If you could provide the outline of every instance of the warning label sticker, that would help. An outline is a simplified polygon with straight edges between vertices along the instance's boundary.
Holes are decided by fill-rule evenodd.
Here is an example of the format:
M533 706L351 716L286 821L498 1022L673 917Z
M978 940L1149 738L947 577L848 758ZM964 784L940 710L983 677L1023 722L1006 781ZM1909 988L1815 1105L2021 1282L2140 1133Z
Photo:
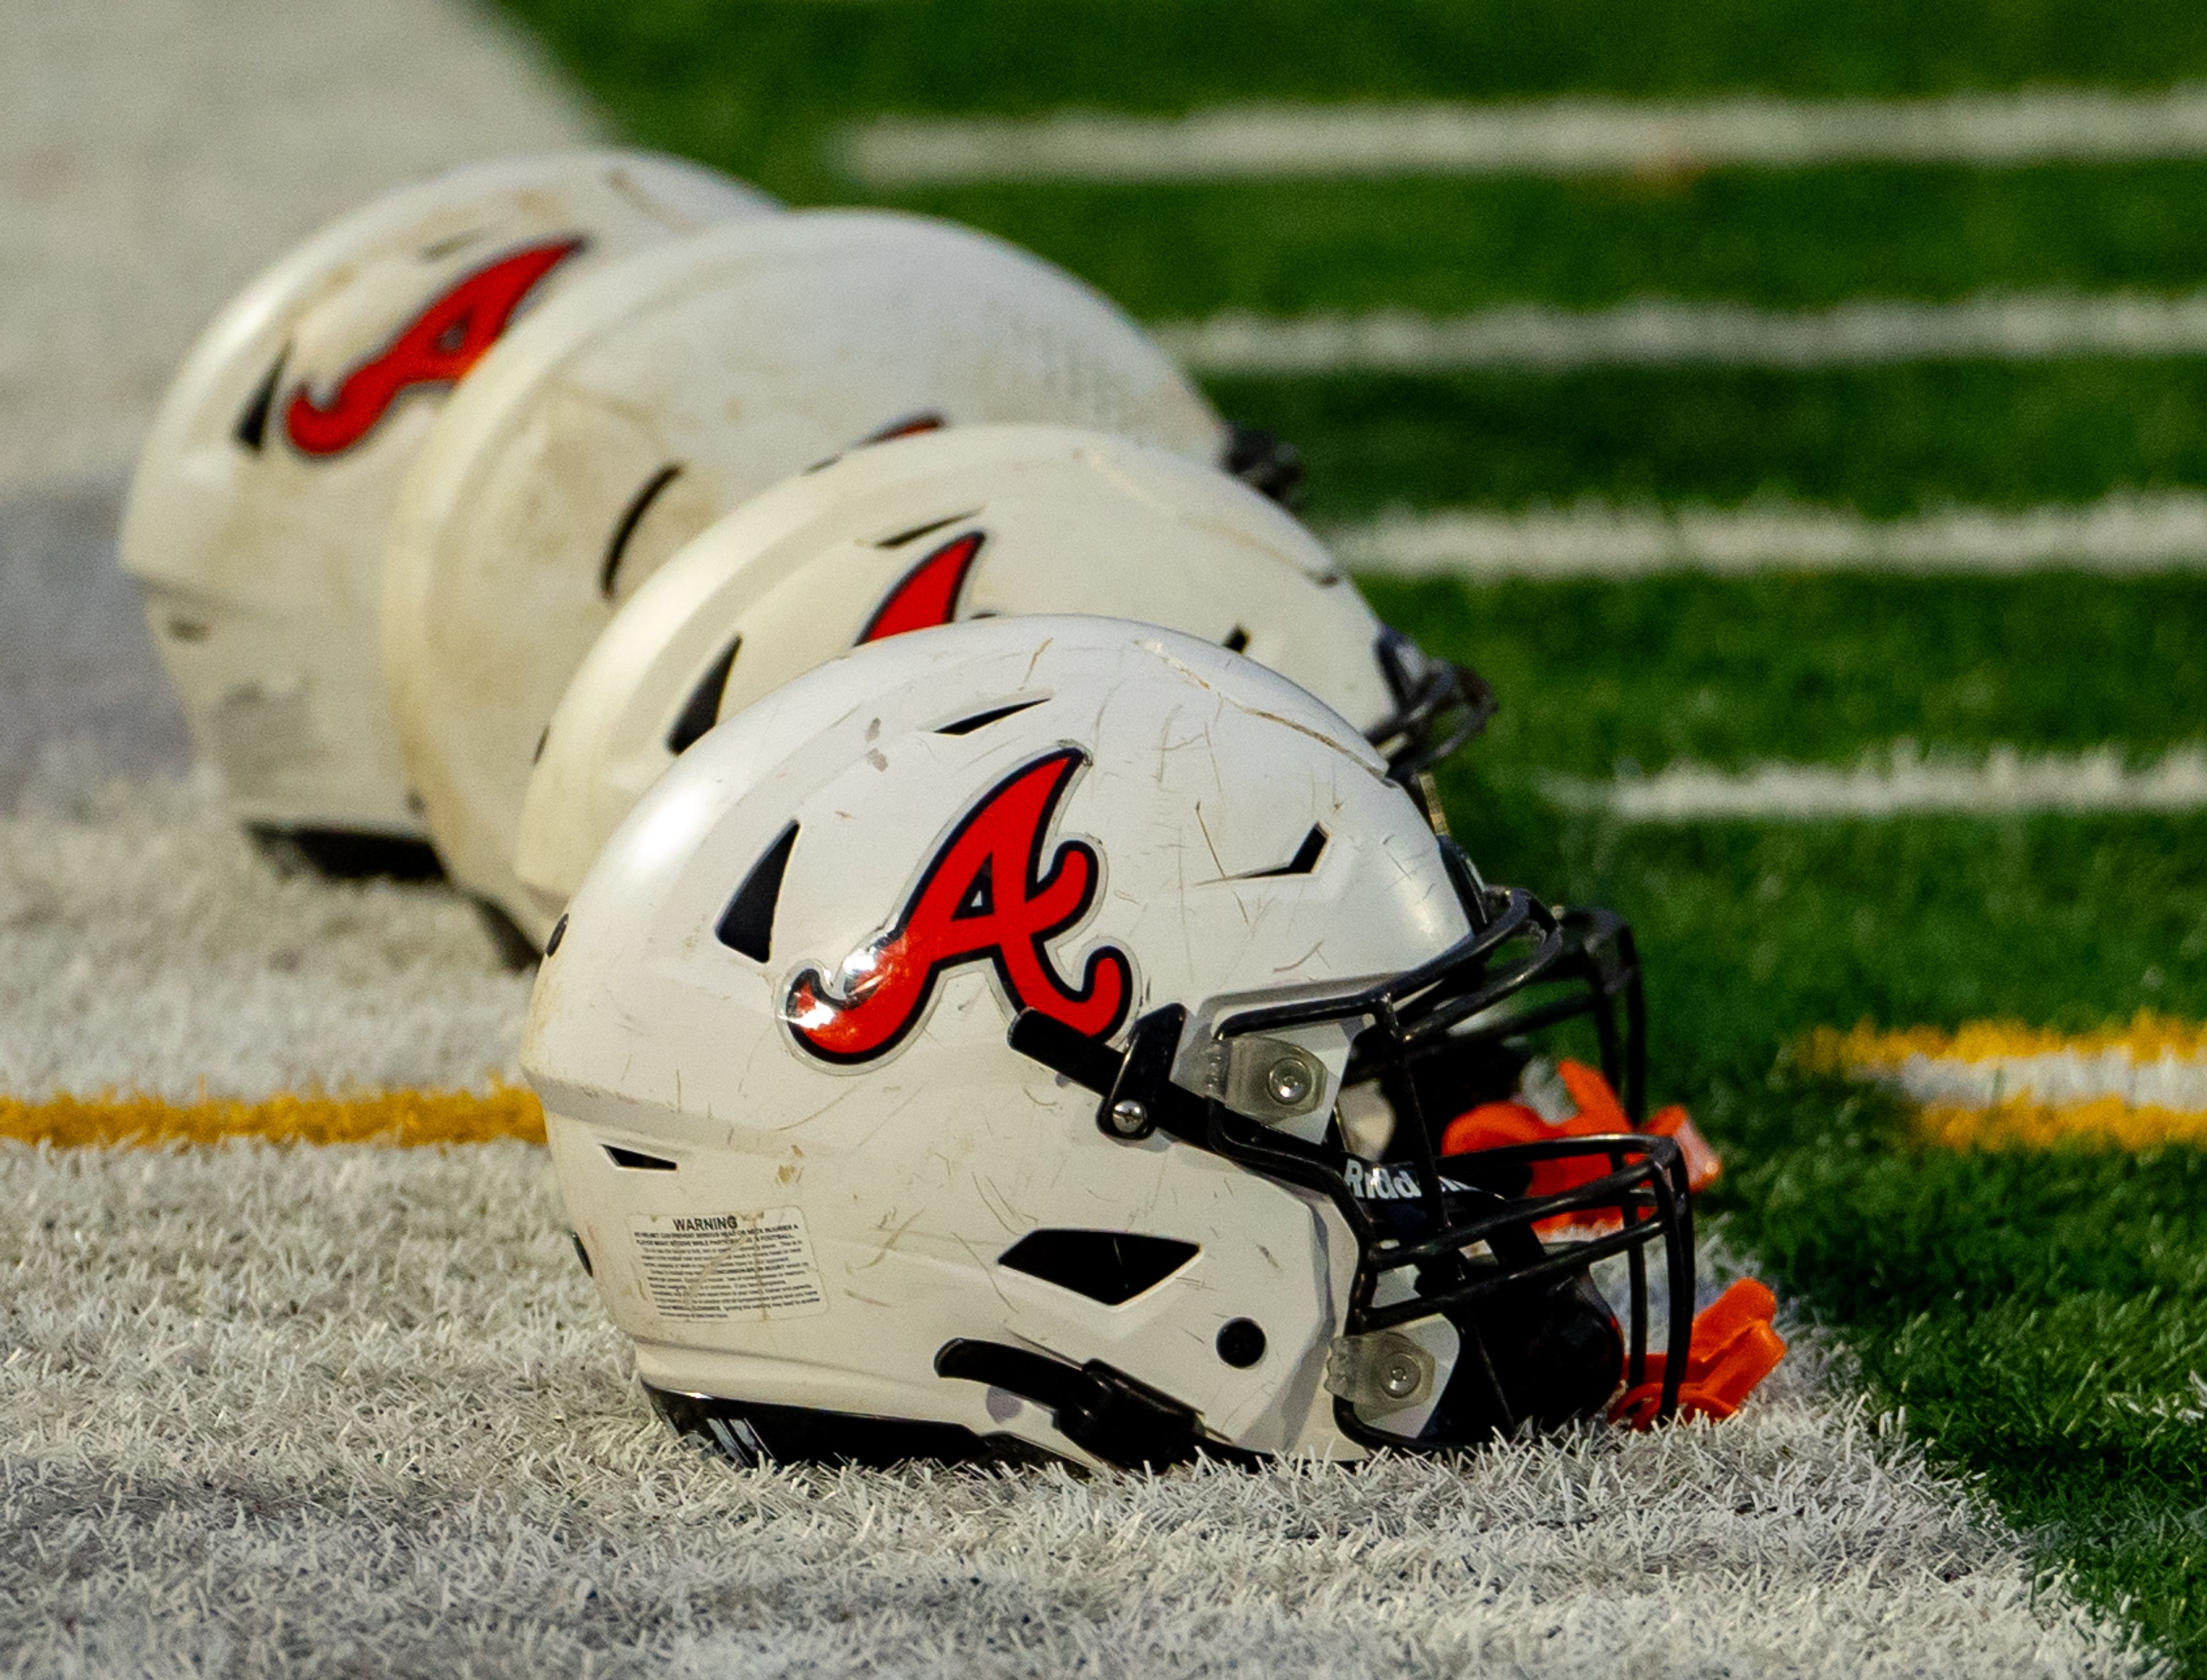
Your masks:
M653 1306L662 1318L681 1320L723 1320L740 1316L769 1318L810 1316L828 1309L801 1211L792 1206L755 1213L631 1217L630 1229Z

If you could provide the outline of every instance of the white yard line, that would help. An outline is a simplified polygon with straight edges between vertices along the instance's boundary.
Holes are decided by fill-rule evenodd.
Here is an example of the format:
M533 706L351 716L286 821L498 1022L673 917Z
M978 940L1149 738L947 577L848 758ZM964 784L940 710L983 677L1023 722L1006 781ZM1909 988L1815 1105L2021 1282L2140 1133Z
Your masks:
M1470 509L1391 512L1365 524L1333 529L1328 537L1344 564L1360 571L1409 576L1455 576L1479 581L1506 577L1630 577L1688 569L1732 575L1792 568L2000 575L2061 566L2115 574L2207 569L2207 494L2117 494L2091 504L2007 510L1955 506L1898 521L1869 520L1844 511L1780 501L1758 502L1737 508L1622 506L1594 500L1516 513Z
M1783 99L1749 96L1664 101L1594 98L1490 104L1254 105L1206 110L1176 117L1069 111L1036 119L882 117L846 130L834 146L838 163L854 180L874 188L898 188L1001 180L1076 180L1128 182L1266 177L1380 176L1423 173L1571 175L1622 172L1667 173L1721 166L1781 168L1856 162L1947 163L1983 167L2207 156L2207 87L2190 84L2154 93L2049 88L1911 99Z
M2207 809L2207 743L2173 748L2151 765L2132 768L2122 753L2111 746L2081 753L2023 753L2002 746L1976 760L1927 759L1910 743L1851 768L1803 763L1764 763L1738 773L1681 762L1651 774L1628 774L1605 782L1553 775L1543 780L1543 792L1561 805L1603 810L1626 821L1656 823L1735 819L1796 821L1949 814L1971 816L2054 812L2084 815L2126 812L2187 812Z
M595 131L583 101L553 78L530 42L470 0L10 0L0 4L0 290L8 323L0 334L0 498L128 466L157 400L190 341L235 289L320 224L395 184L479 157L580 143Z
M2152 358L2207 355L2207 293L1986 294L1944 303L1863 299L1819 310L1778 311L1738 304L1646 298L1595 310L1571 310L1533 304L1504 305L1449 317L1400 310L1278 317L1231 311L1204 320L1157 323L1151 331L1184 363L1199 374L1313 374L1636 367L1715 366L1798 369L1967 360L2013 362L2084 357Z
M1917 1103L1987 1107L2023 1100L2047 1105L2076 1104L2112 1097L2133 1108L2151 1107L2186 1114L2207 1114L2207 1061L2169 1054L2143 1061L2120 1048L2063 1050L1969 1061L1947 1056L1911 1055L1890 1072L1890 1082Z

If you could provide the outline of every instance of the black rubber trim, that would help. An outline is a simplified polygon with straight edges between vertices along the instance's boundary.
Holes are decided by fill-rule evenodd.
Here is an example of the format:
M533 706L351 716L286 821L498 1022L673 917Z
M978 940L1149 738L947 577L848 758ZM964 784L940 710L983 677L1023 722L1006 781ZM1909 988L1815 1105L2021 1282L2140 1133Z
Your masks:
M741 1402L662 1390L643 1384L657 1413L681 1436L743 1464L815 1462L885 1468L914 1460L1002 1465L1040 1465L1065 1462L1056 1456L1010 1435L981 1435L960 1426Z
M1049 1409L1058 1432L1098 1458L1123 1468L1162 1469L1191 1460L1201 1453L1237 1462L1257 1462L1259 1456L1204 1439L1195 1412L1098 1360L1075 1366L1033 1350L994 1342L954 1338L938 1349L934 1369L944 1378L979 1382L1020 1396Z

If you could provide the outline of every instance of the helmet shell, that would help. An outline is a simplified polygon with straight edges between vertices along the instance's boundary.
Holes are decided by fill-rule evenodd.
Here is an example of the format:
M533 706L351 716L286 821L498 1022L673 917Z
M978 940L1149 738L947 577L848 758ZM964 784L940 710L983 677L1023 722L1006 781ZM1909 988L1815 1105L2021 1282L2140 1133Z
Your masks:
M1223 431L1200 395L1116 307L1067 274L996 239L928 218L873 211L826 211L716 229L607 271L535 314L446 410L409 476L385 569L385 663L410 783L424 802L431 837L454 878L493 903L519 898L513 857L531 761L568 680L615 611L679 547L749 496L858 444L917 426L1055 420L1123 433L1207 463L1218 457Z
M624 822L579 889L535 986L521 1060L543 1103L562 1192L612 1317L637 1342L641 1374L659 1390L1008 1434L1075 1460L1089 1456L1029 1400L935 1372L947 1341L990 1340L1112 1367L1197 1411L1212 1439L1259 1451L1357 1457L1322 1386L1357 1248L1331 1203L1159 1133L1133 1142L1099 1129L1097 1098L1007 1045L1014 1005L1139 1016L1159 1003L1187 1003L1197 1027L1220 1004L1302 996L1415 966L1467 933L1434 834L1354 727L1275 673L1191 637L1109 619L1039 616L957 624L869 645L804 675L711 732L666 774ZM1005 1261L1035 1231L1150 1235L1194 1251L1167 1276L1118 1301ZM965 890L954 860L978 834L998 847L990 879L947 924L923 906ZM1055 774L1055 802L1016 814L1003 791ZM1262 1330L1259 1358L1220 1338L1240 1318ZM1337 1085L1348 1037L1309 1043ZM883 1001L903 1018L865 1023L864 1043L835 1036ZM923 948L947 927L964 939L958 952Z
M253 824L418 837L423 829L408 804L383 686L376 626L385 535L405 470L452 388L505 330L544 298L597 269L707 225L775 212L765 195L704 167L642 152L591 150L514 158L465 167L396 191L327 225L246 286L200 335L164 398L136 468L122 527L121 559L144 594L153 638L180 697L199 756L219 767L238 816Z
M527 787L516 863L525 891L505 908L540 942L607 834L691 738L807 670L867 640L949 620L1040 613L1089 613L1151 622L1236 649L1289 677L1363 729L1381 722L1396 704L1375 655L1381 626L1316 539L1275 504L1221 472L1135 440L1063 426L986 426L942 429L860 450L768 489L694 538L621 607L567 686Z

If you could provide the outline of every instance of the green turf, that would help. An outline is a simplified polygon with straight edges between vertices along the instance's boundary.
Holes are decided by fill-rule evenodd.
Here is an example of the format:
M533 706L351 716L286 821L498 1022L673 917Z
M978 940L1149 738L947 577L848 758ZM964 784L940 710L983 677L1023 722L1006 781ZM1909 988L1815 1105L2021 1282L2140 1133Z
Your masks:
M1850 505L1873 516L1899 516L1952 502L2013 505L2096 498L2111 490L2207 484L2207 360L2190 362L2084 362L2016 365L1911 366L1797 374L1756 370L1613 369L1554 376L1488 373L1444 377L1220 378L1205 382L1223 413L1295 440L1310 465L1309 515L1317 522L1356 518L1389 507L1484 504L1519 506L1586 496L1737 502L1759 492Z
M1414 627L1427 649L1474 666L1504 699L1477 754L1486 761L1594 777L1688 760L1729 769L1769 759L1853 762L1864 750L1908 737L1931 751L2010 744L2078 751L2114 742L2144 757L2207 733L2207 583L2194 578L2109 579L2049 572L2000 581L1802 574L1729 579L1676 575L1624 582L1508 583L1473 589L1444 580L1365 579L1367 593L1384 618Z
M2101 1603L2132 1617L2192 1676L2207 1673L2207 1418L2192 1373L2207 1373L2207 1161L2199 1152L2004 1154L1926 1150L1910 1144L1898 1103L1790 1068L1785 1049L1804 1029L1824 1023L1945 1024L2000 1016L2084 1029L2146 1007L2196 1019L2207 1013L2207 882L2192 860L2207 854L2207 819L2012 820L1647 828L1541 810L1502 776L1458 774L1449 786L1452 816L1495 875L1539 881L1560 896L1612 903L1632 915L1649 971L1656 1100L1684 1097L1727 1158L1727 1177L1711 1200L1790 1298L1843 1330L1870 1384L1942 1461L1979 1473L2004 1510Z
M1875 1390L1907 1409L1911 1428L1943 1458L1977 1468L2007 1515L2077 1572L2078 1584L2103 1604L2121 1606L2192 1676L2207 1671L2207 1400L2197 1385L2207 1368L2207 1156L2180 1148L2136 1158L2119 1153L1961 1154L1909 1147L1893 1105L1821 1082L1785 1077L1723 1083L1702 1111L1731 1155L1731 1178L1718 1202L1799 1298L1851 1328L1849 1338Z
M821 141L834 123L882 111L1034 112L1078 105L1167 112L1228 100L1533 96L1561 93L1697 93L1754 89L1791 94L1918 93L2043 82L2104 81L2153 87L2207 74L2207 13L2173 0L2145 0L2114 20L2085 0L1932 0L1834 6L1818 0L1672 0L1628 9L1595 0L1420 0L1347 6L1315 0L914 0L860 6L811 0L657 0L612 7L596 0L507 0L635 136L742 170L775 190L811 200L849 191L822 162Z
M1535 297L1561 307L1592 308L1642 295L1727 299L1783 308L1826 306L1860 296L1946 299L1986 290L2192 289L2207 278L2207 164L2174 163L2107 169L1974 170L1861 168L1583 181L1426 178L1386 181L1257 182L1134 188L1068 184L976 187L897 194L889 202L985 227L1079 272L1145 319L1192 319L1228 308L1272 312L1401 308L1445 313Z
M2207 853L2207 817L2035 818L1629 827L1602 817L1569 815L1541 805L1516 778L1502 773L1444 782L1456 831L1491 877L1517 881L1571 901L1611 903L1633 918L1648 956L1653 1014L1650 1043L1675 1095L1690 1096L1696 1084L1767 1068L1796 1036L1815 1025L1948 1025L1995 1016L2082 1031L2149 1007L2195 1019L2207 1014L2207 882L2196 860Z
M2138 1159L2115 1152L1961 1153L1912 1145L1896 1102L1797 1071L1787 1059L1800 1034L1819 1024L1947 1025L1995 1017L2086 1030L2148 1008L2197 1019L2207 1007L2207 817L2031 818L1653 828L1553 810L1529 798L1513 754L1486 770L1456 769L1444 782L1453 821L1493 876L1535 882L1557 897L1612 904L1633 917L1649 975L1655 1100L1684 1098L1727 1159L1727 1176L1710 1200L1789 1298L1842 1330L1871 1387L1944 1462L1971 1471L2088 1595L2131 1617L2192 1676L2207 1675L2207 1417L2192 1373L2207 1374L2207 1157L2182 1149Z

